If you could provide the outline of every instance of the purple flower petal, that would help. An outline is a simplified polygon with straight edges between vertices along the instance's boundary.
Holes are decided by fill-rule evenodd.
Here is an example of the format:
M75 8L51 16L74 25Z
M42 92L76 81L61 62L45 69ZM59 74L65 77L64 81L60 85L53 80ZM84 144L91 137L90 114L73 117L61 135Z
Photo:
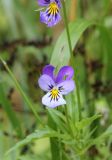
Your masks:
M61 94L60 93L60 97L57 99L59 100L51 99L50 94L52 93L48 92L45 96L43 96L42 100L42 104L48 107L53 108L57 107L58 106L66 104L66 102L63 98Z
M72 80L66 80L62 82L57 85L57 86L59 90L62 95L65 95L74 90L75 86L74 81Z
M59 71L57 76L56 79L56 83L59 83L63 81L64 80L69 80L73 77L74 73L74 71L72 67L70 66L63 66Z
M50 4L50 0L36 0L38 1L38 5L41 6L48 6Z
M51 65L46 65L43 69L42 74L45 74L49 76L53 79L54 79L54 75L53 74L55 67Z
M60 12L52 16L50 20L47 24L48 27L52 27L59 23L61 20Z
M58 5L59 8L61 8L61 1L59 0L55 0L55 1Z
M61 19L60 12L54 13L56 14L49 13L48 9L45 11L40 11L40 21L46 24L47 24L48 27L51 27L57 24L57 22L58 24Z
M41 76L40 77L38 81L39 86L42 90L46 91L50 91L55 85L55 83L51 77L45 74Z
M42 12L44 11L40 11L40 21L43 23L47 24L50 18L48 14L47 13L47 9L46 11Z

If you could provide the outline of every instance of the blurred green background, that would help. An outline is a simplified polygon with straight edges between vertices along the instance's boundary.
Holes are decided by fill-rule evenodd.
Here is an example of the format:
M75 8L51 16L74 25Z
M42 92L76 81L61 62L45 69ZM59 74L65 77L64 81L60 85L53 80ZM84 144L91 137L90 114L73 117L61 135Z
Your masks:
M88 20L92 20L100 25L97 27L93 26L86 30L74 49L75 65L76 63L79 83L80 84L81 100L83 116L91 116L97 113L102 113L102 118L93 125L97 126L94 136L98 135L106 129L112 122L112 50L112 0L71 0L66 2L67 4L68 18L69 22L74 21L80 18L84 18ZM39 76L44 65L49 64L55 43L64 27L64 23L63 20L56 26L52 28L48 28L43 24L40 23L39 16L39 12L35 11L39 8L36 0L0 0L0 56L5 60L23 89L38 112L43 121L47 122L47 117L45 108L41 106L41 98L43 93L39 88L37 82ZM13 81L7 72L2 63L0 63L0 160L44 160L51 159L50 150L50 146L48 138L36 141L17 150L11 153L7 156L3 156L9 148L12 146L20 139L26 136L41 125L37 124L31 111L29 110L22 97L16 88ZM108 160L112 160L112 140L110 139L109 143L104 145L91 147L87 152L87 160L101 160L99 159Z

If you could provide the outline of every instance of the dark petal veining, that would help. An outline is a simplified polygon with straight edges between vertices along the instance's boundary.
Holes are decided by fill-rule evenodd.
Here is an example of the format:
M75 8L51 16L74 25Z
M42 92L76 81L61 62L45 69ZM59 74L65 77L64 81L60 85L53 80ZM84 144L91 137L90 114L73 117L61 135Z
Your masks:
M42 104L48 107L53 108L57 107L58 106L66 104L66 101L64 100L62 95L60 94L57 100L52 98L52 100L50 94L52 93L48 92L42 99Z
M60 13L58 10L57 12L53 14L49 13L49 11L47 8L46 11L40 11L40 21L46 24L47 24L48 28L49 27L55 26L58 22L59 24L59 22L61 19Z
M41 76L40 77L38 81L39 86L42 90L46 91L50 91L55 85L55 83L51 77L45 74Z
M74 90L75 86L75 84L73 80L72 79L74 72L73 68L69 66L65 66L60 69L58 73L57 77L55 77L54 72L55 67L51 65L47 65L43 68L42 77L41 75L38 81L39 85L41 89L48 92L42 99L42 104L48 107L53 108L57 107L58 106L66 104L66 102L63 97L63 95L66 95Z

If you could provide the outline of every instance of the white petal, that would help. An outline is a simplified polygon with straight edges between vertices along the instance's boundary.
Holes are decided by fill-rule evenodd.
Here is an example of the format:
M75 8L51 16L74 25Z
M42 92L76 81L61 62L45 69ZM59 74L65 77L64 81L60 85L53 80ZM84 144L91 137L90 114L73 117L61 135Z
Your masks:
M42 104L43 104L48 107L53 108L57 107L58 106L66 104L66 101L64 100L62 95L60 93L57 101L56 99L54 100L55 99L51 99L50 94L52 93L48 92L42 99Z

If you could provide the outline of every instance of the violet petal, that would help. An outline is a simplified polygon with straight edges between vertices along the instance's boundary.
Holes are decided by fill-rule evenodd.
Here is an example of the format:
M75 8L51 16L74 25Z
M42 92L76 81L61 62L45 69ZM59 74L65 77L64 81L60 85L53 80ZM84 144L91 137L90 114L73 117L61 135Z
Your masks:
M43 69L42 74L45 74L49 76L53 79L54 79L54 75L53 74L55 67L51 65L46 65Z
M66 80L62 82L57 85L57 86L59 90L62 95L65 95L69 93L74 90L75 86L74 81L72 80Z
M38 1L38 5L41 6L48 6L50 4L50 0L36 0Z
M41 76L40 77L38 81L39 86L42 90L46 91L50 91L55 85L55 83L51 77L45 74L44 74Z
M59 83L63 81L64 80L68 80L72 79L73 75L74 75L74 71L72 67L70 66L63 66L59 71L57 76L56 79L56 83Z
M61 19L60 12L54 13L56 14L49 13L49 9L46 9L46 11L40 11L40 20L43 24L44 23L49 27L55 26L57 24L57 22L58 24Z

